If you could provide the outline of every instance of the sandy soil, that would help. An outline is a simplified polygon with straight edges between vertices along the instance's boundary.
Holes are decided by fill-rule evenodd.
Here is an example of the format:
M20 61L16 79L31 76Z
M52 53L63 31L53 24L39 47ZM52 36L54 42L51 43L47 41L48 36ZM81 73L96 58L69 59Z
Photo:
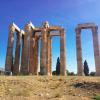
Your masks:
M62 76L50 76L52 77L44 76L0 76L0 100L92 100L92 99L95 95L100 94L100 77L89 77L69 76L64 77Z

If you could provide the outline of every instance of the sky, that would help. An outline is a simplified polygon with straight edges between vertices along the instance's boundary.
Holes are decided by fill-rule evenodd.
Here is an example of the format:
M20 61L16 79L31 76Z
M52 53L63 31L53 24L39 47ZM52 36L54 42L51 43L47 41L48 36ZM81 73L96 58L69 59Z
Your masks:
M71 72L77 72L76 52L76 38L75 29L79 23L86 23L90 22L91 23L95 23L99 28L98 33L98 37L99 39L100 40L100 10L100 0L0 0L0 67L4 67L5 65L6 54L8 38L8 28L10 23L14 22L19 28L23 29L26 24L31 20L35 27L39 27L41 26L43 21L48 21L50 25L59 25L65 28L66 32L66 57L67 69ZM93 48L92 33L90 29L86 30L82 30L81 36L82 42L82 47L83 63L85 59L87 60L90 70L91 71L95 71L94 57ZM57 57L59 57L60 51L60 41L59 37L53 37L52 41L52 69L55 70ZM100 44L100 42L99 40L99 44Z

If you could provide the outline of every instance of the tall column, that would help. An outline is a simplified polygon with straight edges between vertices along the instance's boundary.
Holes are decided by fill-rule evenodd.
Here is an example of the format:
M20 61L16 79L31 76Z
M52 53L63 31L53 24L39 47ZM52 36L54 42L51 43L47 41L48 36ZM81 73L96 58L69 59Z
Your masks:
M62 75L66 75L66 48L65 41L66 43L65 37L66 39L65 34L65 32L63 28L60 32L60 74Z
M52 69L51 71L52 66L51 68L52 64L52 62L51 53L52 55L51 51L52 47L51 49L52 45L51 47L52 43L52 40L50 35L48 35L47 44L47 73L48 75L52 75L52 71L51 73Z
M35 36L34 38L32 34L34 33L32 31L30 35L30 41L29 39L30 44L28 45L30 45L29 50L29 72L30 74L34 74L34 60L35 60L33 56L34 56L34 53L33 48L34 50L33 44L35 43L34 39L35 41Z
M25 28L24 41L22 51L22 58L21 71L20 69L21 74L28 74L29 72L29 43L30 35L29 37L31 30L31 26L29 24L25 26Z
M52 75L52 36L50 39L50 75Z
M83 71L82 60L82 54L81 41L81 36L80 32L81 34L81 29L77 28L76 28L75 32L76 30L76 47L77 61L77 68L78 74L79 76L83 75Z
M98 38L98 34L97 30L98 32L98 27L96 26L92 28L93 40L94 54L95 63L96 71L96 75L99 76L100 76L100 59L99 46Z
M46 67L47 61L47 32L45 28L43 28L41 34L41 47L40 60L40 74L42 75L46 75L47 73L47 65Z
M33 58L34 56L34 75L38 75L38 37L35 37L35 45L33 50L34 54Z
M13 74L16 75L19 73L19 69L20 59L20 50L21 38L21 33L19 33L21 32L17 33L17 37L16 46L15 56L15 60L13 70Z
M6 57L5 70L5 74L9 74L8 75L12 72L13 62L13 47L14 37L14 33L15 29L13 25L10 25L9 30L10 28L9 33L8 43Z

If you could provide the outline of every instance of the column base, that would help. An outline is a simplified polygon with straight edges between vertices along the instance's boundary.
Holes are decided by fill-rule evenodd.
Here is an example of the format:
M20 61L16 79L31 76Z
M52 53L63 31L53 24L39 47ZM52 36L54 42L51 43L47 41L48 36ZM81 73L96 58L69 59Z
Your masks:
M45 67L40 67L40 75L47 75L47 72Z
M5 75L12 75L12 72L10 71L5 71Z

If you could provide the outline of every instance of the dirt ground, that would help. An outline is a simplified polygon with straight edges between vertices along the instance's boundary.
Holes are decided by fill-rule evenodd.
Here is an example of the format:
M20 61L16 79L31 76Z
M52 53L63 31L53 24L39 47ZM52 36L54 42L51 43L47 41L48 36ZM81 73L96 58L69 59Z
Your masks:
M44 76L0 76L0 100L92 100L92 98L96 95L100 94L100 77L90 77L68 76L65 77L61 76L50 76L52 77Z

